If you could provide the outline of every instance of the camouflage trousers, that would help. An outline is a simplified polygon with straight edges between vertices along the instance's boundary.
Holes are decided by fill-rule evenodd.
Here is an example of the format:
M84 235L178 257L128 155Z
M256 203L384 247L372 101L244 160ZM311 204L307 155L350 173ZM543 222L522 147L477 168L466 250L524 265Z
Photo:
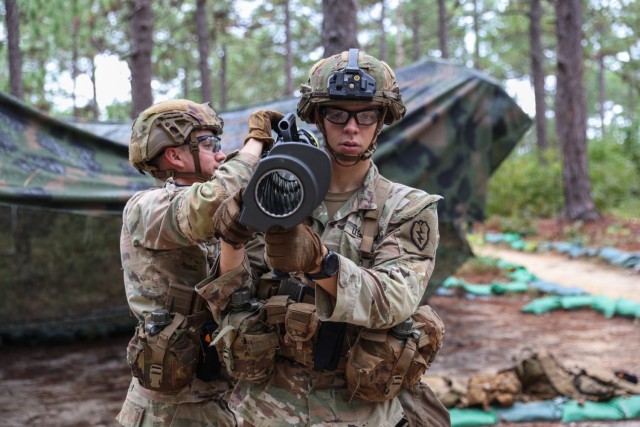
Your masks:
M257 383L238 381L229 400L230 407L246 421L245 425L259 427L278 427L291 425L313 427L329 426L338 427L395 427L403 418L402 406L397 398L385 402L377 403L367 402L352 396L347 387L344 377L331 372L318 372L283 358L279 358L276 364L275 372L265 381Z
M228 407L226 401L226 391L228 387L225 381L218 381L219 395L214 397L209 395L208 398L198 397L197 392L190 390L174 395L166 393L159 393L147 390L140 386L137 379L133 378L128 391L126 399L120 412L116 417L116 422L125 427L153 427L157 426L170 427L208 427L212 426L229 427L238 427L238 422L235 416Z
M398 398L401 402L404 413L405 425L409 427L451 427L449 411L425 382L421 381L411 387L402 389Z

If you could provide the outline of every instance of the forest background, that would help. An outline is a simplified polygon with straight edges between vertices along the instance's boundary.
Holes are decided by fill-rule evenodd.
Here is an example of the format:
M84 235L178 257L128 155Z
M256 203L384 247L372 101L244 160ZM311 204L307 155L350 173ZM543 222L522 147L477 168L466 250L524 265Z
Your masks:
M321 57L356 46L398 68L426 57L439 58L473 68L499 81L527 83L535 98L535 126L493 176L490 184L487 213L490 218L498 218L503 231L527 231L535 219L553 217L579 223L609 217L637 221L640 207L640 3L630 0L333 0L228 0L224 1L200 0L5 0L0 6L4 24L0 30L0 89L53 116L89 121L128 121L153 102L173 96L212 102L221 112L295 95L310 66ZM100 105L97 94L115 90L114 86L98 87L96 77L105 58L128 64L131 97Z

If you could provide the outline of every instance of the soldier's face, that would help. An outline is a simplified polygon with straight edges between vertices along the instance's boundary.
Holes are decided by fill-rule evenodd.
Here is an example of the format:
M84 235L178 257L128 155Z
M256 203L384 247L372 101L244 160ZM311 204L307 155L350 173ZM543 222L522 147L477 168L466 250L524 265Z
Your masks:
M226 158L226 156L221 149L217 151L212 151L215 150L210 141L205 140L199 144L199 150L198 152L201 169L204 174L211 175L215 172ZM193 156L189 155L184 157L184 172L195 172L195 165ZM196 133L196 138L206 136L213 135L210 130L198 130ZM182 148L188 152L189 152L189 146L187 145Z
M337 113L333 107L328 107L325 111L327 115L323 115L322 117L326 135L326 143L338 154L355 156L365 152L374 139L377 126L377 122L369 124L358 124L355 114L349 114L348 120L343 125L329 120L328 115ZM360 106L341 106L335 108L350 113L371 111L371 108ZM369 117L366 113L361 117ZM369 123L367 119L364 122Z

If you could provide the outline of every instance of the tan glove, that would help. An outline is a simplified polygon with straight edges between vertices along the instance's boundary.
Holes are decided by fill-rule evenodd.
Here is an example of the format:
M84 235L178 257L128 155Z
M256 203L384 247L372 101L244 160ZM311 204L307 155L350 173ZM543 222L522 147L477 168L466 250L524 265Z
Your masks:
M272 129L276 127L278 123L284 116L282 113L271 110L259 110L252 113L249 118L249 132L244 141L245 145L247 141L252 138L260 141L265 144L264 148L268 150L274 145L274 140L271 133Z
M215 236L231 245L236 249L242 248L253 235L253 231L244 225L238 222L240 216L242 204L242 194L243 188L232 196L224 200L214 215L212 220L215 232Z
M311 272L319 268L323 255L324 247L319 236L308 226L303 224L300 224L290 229L277 228L266 233L265 237L266 249L266 253L273 269L285 272Z

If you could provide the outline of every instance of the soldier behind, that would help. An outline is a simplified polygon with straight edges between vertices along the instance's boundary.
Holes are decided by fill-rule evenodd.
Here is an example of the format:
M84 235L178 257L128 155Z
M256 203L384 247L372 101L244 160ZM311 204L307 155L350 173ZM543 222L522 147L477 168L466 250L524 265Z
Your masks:
M243 148L227 158L221 148L220 139L223 129L223 121L209 103L200 104L187 100L170 100L155 104L142 112L133 123L129 155L131 164L142 173L147 172L158 180L159 186L137 193L129 200L124 209L120 248L126 294L131 312L140 322L127 348L127 357L133 376L124 404L116 419L124 426L237 426L236 418L227 406L226 399L232 385L220 367L215 351L208 350L209 335L217 326L202 300L194 291L194 286L208 277L229 273L226 260L218 257L219 247L226 244L215 239L211 218L223 200L246 183L254 170L265 145L273 144L270 121L282 118L278 112L258 111L252 115L249 135ZM249 264L246 259L232 260L234 265ZM240 233L250 236L248 230L239 229Z
M371 160L382 126L400 120L406 111L393 71L383 62L354 49L319 61L310 71L308 84L302 85L297 112L301 119L314 124L324 136L325 148L331 157L332 177L328 194L306 222L288 230L271 228L264 236L267 267L289 275L284 281L281 275L264 274L256 284L244 283L255 300L247 301L248 293L233 295L238 303L232 311L219 313L221 288L231 287L231 277L221 277L195 289L206 299L222 326L214 341L231 375L238 379L229 403L248 426L414 426L450 425L449 414L421 378L441 346L444 328L440 319L428 306L418 307L434 268L438 239L437 196L383 178ZM238 224L241 199L236 196L225 201L213 218L221 237L235 243L234 252L246 241L230 233ZM254 265L257 277L265 266Z

